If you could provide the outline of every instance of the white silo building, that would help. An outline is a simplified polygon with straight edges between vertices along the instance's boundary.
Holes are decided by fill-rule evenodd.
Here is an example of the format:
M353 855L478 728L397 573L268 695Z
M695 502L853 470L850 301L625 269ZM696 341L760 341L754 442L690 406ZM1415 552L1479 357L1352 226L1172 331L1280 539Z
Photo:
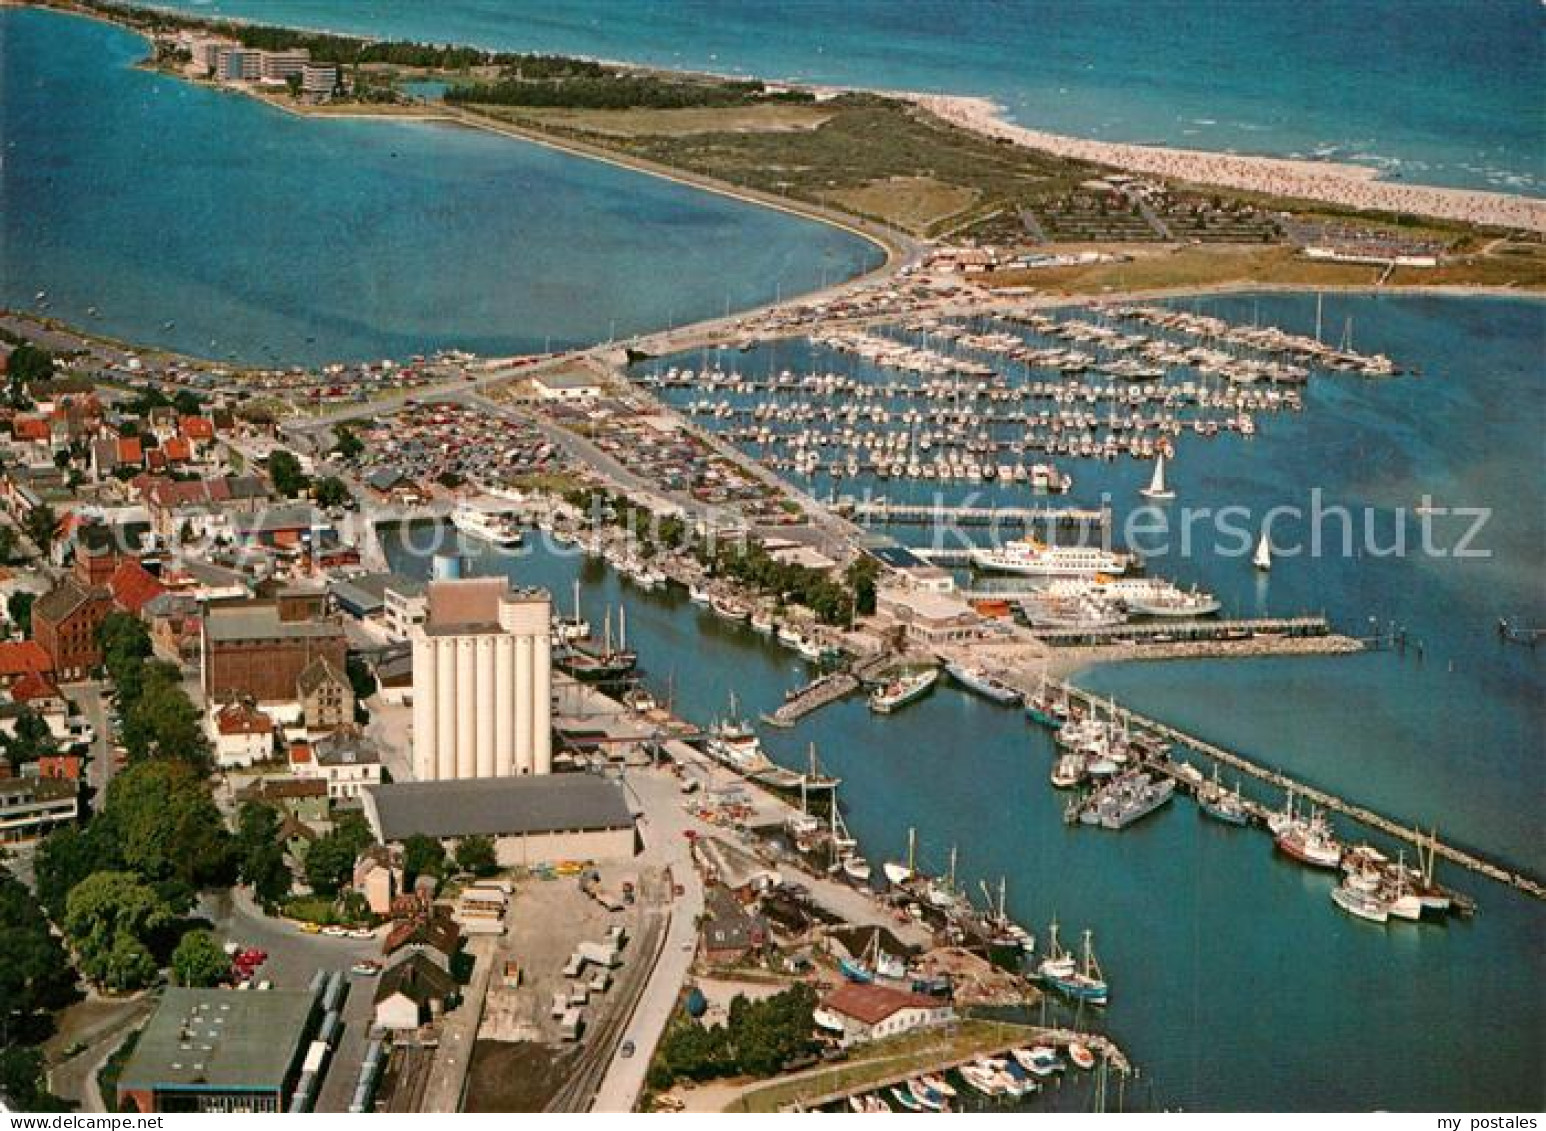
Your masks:
M513 590L504 578L432 581L426 588L426 621L413 629L413 768L418 782L546 774L552 769L551 708L551 600L543 590Z

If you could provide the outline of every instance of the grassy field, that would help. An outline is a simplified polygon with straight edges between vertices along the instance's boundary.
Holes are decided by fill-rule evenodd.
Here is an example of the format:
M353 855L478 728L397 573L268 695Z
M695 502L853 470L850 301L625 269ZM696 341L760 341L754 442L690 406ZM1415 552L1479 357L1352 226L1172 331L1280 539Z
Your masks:
M1219 286L1245 282L1307 286L1372 286L1384 273L1383 267L1309 260L1289 246L1208 245L1140 253L1128 262L1061 268L1000 272L991 281L998 286L1033 286L1040 290L1082 295L1121 291ZM1386 283L1393 286L1434 285L1512 286L1531 289L1546 288L1546 252L1535 248L1531 253L1510 256L1500 254L1480 255L1432 269L1398 269Z
M786 1106L836 1092L862 1089L876 1082L924 1070L939 1063L968 1057L981 1050L999 1049L1018 1040L1026 1040L1024 1028L1000 1022L969 1020L944 1031L913 1034L877 1043L864 1049L856 1059L834 1067L800 1073L770 1085L746 1089L725 1109L729 1111L764 1113L777 1111Z
M601 145L618 152L739 185L816 204L832 206L924 236L996 212L1027 198L1057 196L1093 173L1090 166L1007 146L949 125L904 103L855 93L810 106L727 107L686 111L536 111L519 107L476 107L477 112L511 123ZM663 114L691 113L691 131L655 132ZM643 124L634 133L621 132L619 123L630 114ZM746 128L747 120L761 121L765 128ZM804 128L789 128L803 114ZM781 129L766 128L767 121L781 122Z
M706 108L605 110L490 106L479 107L480 112L522 123L535 123L549 129L570 130L607 138L680 137L710 133L772 133L815 130L831 118L831 114L819 106L785 103L763 103L744 106Z

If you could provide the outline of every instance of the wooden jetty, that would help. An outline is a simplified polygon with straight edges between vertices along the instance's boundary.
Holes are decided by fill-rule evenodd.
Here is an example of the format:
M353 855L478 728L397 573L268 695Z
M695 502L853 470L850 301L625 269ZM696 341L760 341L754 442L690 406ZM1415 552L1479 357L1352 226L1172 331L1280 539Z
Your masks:
M1149 733L1285 791L1292 790L1299 798L1425 851L1431 851L1462 868L1510 886L1536 898L1546 901L1546 885L1536 878L1451 845L1432 842L1429 831L1394 820L1357 803L1261 765L1246 756L1181 731L1169 725L1119 706L1064 681L1048 680L1048 685L1093 711L1097 706L1108 715L1112 714L1133 729Z
M1013 1039L990 1042L965 1055L942 1054L938 1059L913 1065L908 1069L871 1081L804 1098L780 1108L781 1112L807 1110L845 1101L849 1096L866 1094L902 1085L921 1075L938 1075L986 1057L1006 1055L1013 1049L1036 1045L1065 1046L1071 1042L1081 1043L1106 1062L1110 1069L1125 1074L1132 1071L1131 1063L1117 1044L1102 1034L1059 1028L1024 1026Z

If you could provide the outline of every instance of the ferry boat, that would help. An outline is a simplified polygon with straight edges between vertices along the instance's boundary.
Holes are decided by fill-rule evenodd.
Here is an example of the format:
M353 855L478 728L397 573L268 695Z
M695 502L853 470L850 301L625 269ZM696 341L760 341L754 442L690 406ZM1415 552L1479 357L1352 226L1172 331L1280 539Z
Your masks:
M502 548L513 548L522 544L522 535L518 526L506 515L482 510L467 504L458 504L451 513L451 523L461 532Z
M1059 946L1057 935L1057 925L1054 921L1049 929L1048 956L1038 965L1038 974L1043 982L1064 995L1073 999L1103 1006L1108 1001L1108 988L1094 955L1091 931L1084 932L1084 948L1082 961Z
M951 661L946 664L946 670L954 680L966 688L1002 705L1016 705L1021 699L1021 693L982 670L957 661Z
M921 698L932 690L939 678L939 669L927 668L898 677L877 689L868 697L871 711L884 714L891 713Z
M969 551L969 560L980 570L1009 573L1026 576L1067 577L1093 576L1101 574L1120 575L1126 571L1130 560L1126 556L1096 547L1047 545L1035 540L1011 540L996 548L975 547Z

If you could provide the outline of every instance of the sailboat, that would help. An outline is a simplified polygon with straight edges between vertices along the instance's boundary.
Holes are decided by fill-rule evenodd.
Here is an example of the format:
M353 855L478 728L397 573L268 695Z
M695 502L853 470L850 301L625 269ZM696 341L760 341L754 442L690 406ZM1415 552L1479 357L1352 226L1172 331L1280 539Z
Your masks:
M1252 563L1257 570L1267 572L1271 570L1272 565L1270 541L1267 533L1264 529L1261 535L1252 558Z
M1149 485L1140 490L1140 494L1151 500L1160 501L1169 500L1175 498L1175 492L1168 488L1165 477L1166 457L1162 454L1157 457L1153 473Z
M914 879L917 875L915 865L916 829L911 826L908 831L908 846L906 865L893 861L886 861L883 865L883 873L890 884L900 887Z

